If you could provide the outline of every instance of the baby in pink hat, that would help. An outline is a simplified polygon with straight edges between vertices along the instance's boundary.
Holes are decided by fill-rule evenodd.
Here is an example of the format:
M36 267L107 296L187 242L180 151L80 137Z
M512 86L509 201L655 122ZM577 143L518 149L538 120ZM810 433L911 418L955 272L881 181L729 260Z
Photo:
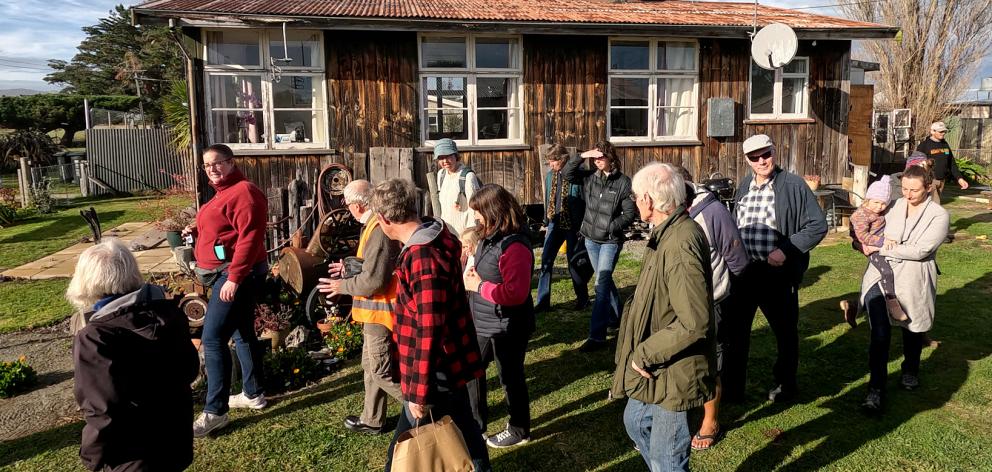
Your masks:
M882 247L886 241L884 236L885 222L884 213L889 204L891 188L889 175L885 175L879 180L871 184L868 189L862 204L850 217L852 244L856 250L863 251L863 247L868 246ZM886 259L876 251L868 257L870 262L880 273L882 277L880 285L885 297L888 311L891 318L898 321L904 321L908 318L895 296L893 271ZM845 310L845 319L852 327L856 326L856 312L852 310Z

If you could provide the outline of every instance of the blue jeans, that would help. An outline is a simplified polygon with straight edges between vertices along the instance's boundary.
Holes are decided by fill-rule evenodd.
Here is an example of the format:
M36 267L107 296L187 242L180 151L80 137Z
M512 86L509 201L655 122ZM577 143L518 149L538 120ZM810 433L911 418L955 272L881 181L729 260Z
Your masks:
M482 431L473 416L467 389L463 387L452 391L438 392L429 415L425 416L421 421L421 425L431 423L431 418L439 421L444 415L449 415L462 434L476 472L492 472L487 447L482 436ZM408 402L404 402L401 414L394 432L392 440L388 448L385 471L390 472L394 450L399 437L402 433L414 428L416 422L409 410Z
M267 263L263 261L255 265L249 274L239 286L232 301L226 302L219 300L221 288L228 279L227 271L222 272L213 284L204 323L201 340L204 350L204 357L207 376L207 394L204 412L220 415L227 413L231 384L232 361L228 344L229 340L233 337L242 372L243 393L251 399L262 393L260 378L262 364L258 349L254 347L258 342L254 329L254 311L256 304L255 296L261 289L267 270Z
M611 325L615 326L619 324L619 293L613 278L613 273L618 260L621 247L618 243L599 243L586 239L585 244L592 265L595 272L595 302L592 310L589 340L605 342L607 328Z
M578 236L576 231L557 228L553 221L548 223L541 259L541 270L538 282L536 307L550 307L550 289L554 264L562 243L566 243L566 261L576 297L577 304L583 305L588 302L588 288L582 281L581 277L572 267L570 262L577 249L576 245Z
M638 448L648 467L651 472L663 472L688 471L691 440L688 411L677 412L668 410L656 404L646 404L634 399L629 399L624 413L624 423L626 431Z

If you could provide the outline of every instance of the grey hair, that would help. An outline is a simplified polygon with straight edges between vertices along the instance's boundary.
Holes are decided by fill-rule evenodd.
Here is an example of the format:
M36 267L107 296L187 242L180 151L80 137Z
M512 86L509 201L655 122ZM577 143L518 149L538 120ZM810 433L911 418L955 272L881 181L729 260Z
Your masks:
M371 201L371 208L386 220L393 223L404 223L416 220L418 216L417 211L417 195L415 186L408 179L392 178L376 185L372 192Z
M129 249L117 238L109 238L83 251L80 255L66 293L66 299L78 309L87 310L102 298L111 295L120 295L132 292L140 288L144 283L135 258Z
M686 191L685 182L678 169L671 164L655 162L642 167L632 178L632 190L637 194L649 196L652 200L654 209L669 214L686 201Z
M372 190L370 182L366 180L360 179L359 180L355 180L346 185L343 191L344 202L348 204L356 203L367 209L370 205Z

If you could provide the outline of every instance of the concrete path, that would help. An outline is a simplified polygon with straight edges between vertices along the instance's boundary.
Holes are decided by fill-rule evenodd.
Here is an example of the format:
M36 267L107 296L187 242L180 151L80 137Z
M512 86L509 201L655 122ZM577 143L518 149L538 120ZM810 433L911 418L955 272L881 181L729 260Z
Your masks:
M79 255L93 243L79 243L30 263L5 271L0 274L7 277L29 279L67 278L72 276ZM142 273L166 273L178 271L171 249L165 243L158 247L147 250L134 252ZM124 224L103 233L104 238L116 237L128 244L132 241L153 230L153 223L141 222L133 222Z

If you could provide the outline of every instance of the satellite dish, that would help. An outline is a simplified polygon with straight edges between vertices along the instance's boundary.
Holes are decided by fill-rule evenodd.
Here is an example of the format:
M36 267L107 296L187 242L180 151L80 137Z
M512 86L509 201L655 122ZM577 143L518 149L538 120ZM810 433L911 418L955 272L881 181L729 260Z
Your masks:
M789 26L779 23L772 23L759 30L752 39L751 51L753 60L759 67L769 70L773 70L783 67L793 59L797 51L798 41L796 34Z

